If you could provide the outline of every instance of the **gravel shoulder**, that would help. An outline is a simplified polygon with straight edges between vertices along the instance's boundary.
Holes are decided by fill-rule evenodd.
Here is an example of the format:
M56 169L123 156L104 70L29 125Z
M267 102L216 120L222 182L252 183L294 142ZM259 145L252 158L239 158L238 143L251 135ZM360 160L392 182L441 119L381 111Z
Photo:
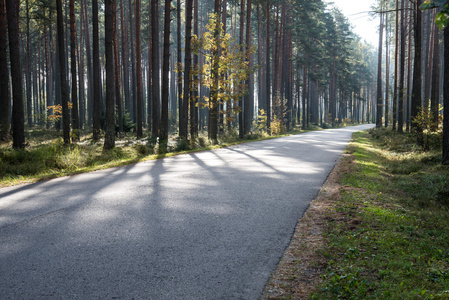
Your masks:
M321 274L323 274L327 266L327 262L324 256L319 254L326 248L326 241L322 234L326 231L327 224L336 215L330 213L335 205L340 200L340 191L343 187L340 184L340 178L346 173L351 171L354 160L350 154L344 154L340 158L321 189L318 195L311 203L309 207L297 224L291 241L279 263L276 270L271 276L266 286L262 295L261 300L288 299L308 299L321 283Z

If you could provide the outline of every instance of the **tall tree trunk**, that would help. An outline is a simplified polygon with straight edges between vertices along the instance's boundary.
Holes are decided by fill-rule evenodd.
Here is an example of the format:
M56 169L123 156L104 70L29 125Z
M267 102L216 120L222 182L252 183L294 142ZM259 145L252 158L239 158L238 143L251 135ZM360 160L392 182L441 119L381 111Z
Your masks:
M137 89L136 100L136 114L137 118L136 131L137 137L141 138L143 134L142 129L142 105L143 97L142 76L142 72L141 49L141 0L135 0L135 32L136 44L135 42L136 50L136 85Z
M246 95L244 98L244 134L248 134L251 130L252 121L251 114L253 108L252 101L253 93L252 95L253 90L251 77L254 75L250 74L247 81L247 88L248 90ZM246 41L247 61L249 67L252 63L252 56L250 52L251 48L251 12L252 0L247 0L247 16L246 37Z
M151 9L152 17L151 19L152 23L152 32L151 36L152 40L152 95L153 106L152 113L153 113L152 120L152 135L154 138L158 136L159 132L160 114L160 88L159 65L159 4L159 0L151 0L152 5Z
M93 38L93 50L92 54L93 62L93 140L96 141L100 139L100 129L101 107L100 80L100 71L99 48L99 35L98 12L98 0L92 0L92 4Z
M438 128L439 108L439 102L440 92L439 94L440 87L439 83L440 79L440 67L439 60L440 62L439 39L439 31L438 27L434 23L433 52L433 62L432 81L431 104L431 117L432 121L431 130L435 132Z
M79 44L77 41L77 49L78 63L78 67L79 97L79 121L80 119L79 126L81 130L86 122L86 113L85 92L84 69L84 50L83 46L84 42L83 24L82 20L79 25L80 27L79 35L80 37ZM81 15L83 15L82 10L82 5L81 8Z
M443 93L444 97L443 104L444 108L443 125L443 141L442 164L445 165L449 165L449 25L444 30L444 78Z
M399 40L399 0L396 0L396 4L395 25L395 62L394 71L393 102L392 131L396 131L397 118L398 94L398 68Z
M197 74L197 72L195 72L195 74L193 78L195 86L193 90L193 102L192 102L194 109L194 121L193 132L191 132L192 138L198 136L198 124L199 120L198 119L199 115L198 100L198 84L199 78ZM199 31L198 12L199 14L198 0L194 0L194 35L199 36ZM199 57L197 53L194 53L193 58L193 64L195 68L199 68Z
M271 131L271 91L270 68L270 0L267 0L266 7L266 16L267 20L266 29L266 86L267 92L266 99L266 103L267 113L266 111L267 119L267 131L270 135Z
M242 48L241 50L243 50L244 38L244 26L245 6L245 0L241 0L240 5L241 9L240 14L240 36L239 34L240 43L239 43ZM239 138L243 140L244 134L244 110L246 109L244 106L244 99L240 97L239 106L240 110L239 111Z
M421 4L422 0L416 0L415 4L415 8L414 39L415 47L414 66L413 77L412 98L411 109L412 131L416 133L418 137L417 141L418 145L422 145L423 142L422 137L422 129L420 125L414 122L418 116L419 113L422 109L421 101L422 91L422 55L421 51L422 39L422 14L419 8Z
M161 120L159 140L159 145L165 153L166 149L168 140L168 113L169 91L169 71L170 49L170 31L171 13L170 15L171 7L171 0L165 0L165 9L164 32L164 44L163 55L162 78L162 95Z
M181 0L177 0L177 67L178 71L177 74L178 106L178 118L179 134L181 137L181 129L183 122L183 111L182 107L183 103L182 96L183 91L182 72L182 42L181 38L182 34L181 29Z
M7 57L7 20L6 11L5 0L0 0L0 141L5 141L9 140L10 120L10 108L9 85L9 79Z
M17 11L18 4L18 0L6 0L6 4L8 25L8 31L10 55L11 73L13 98L12 117L13 148L18 149L24 149L25 145L24 124L24 115L22 89L23 88L22 77L22 72L20 55L19 22L18 9Z
M382 125L383 108L382 85L382 56L383 42L384 20L383 5L383 1L381 1L380 25L379 34L378 60L378 67L377 82L376 109L376 127L381 127Z
M149 131L152 126L152 108L153 110L152 103L152 69L153 71L152 58L153 47L152 40L152 5L150 0L148 3L149 12L148 19L149 36L147 48L147 60L148 62L147 81L147 127Z
M401 31L400 35L401 37L400 46L399 69L399 86L398 119L398 132L401 133L403 132L404 120L404 99L405 77L405 62L406 36L406 32L407 26L406 28L405 11L405 1L401 1Z
M79 141L80 130L78 109L77 80L77 74L76 69L77 65L76 52L77 45L76 44L76 27L75 12L75 8L74 4L75 0L70 0L69 6L70 12L70 44L71 66L71 78L72 82L71 87L72 111L72 130L73 128L72 137L72 141L75 142ZM78 71L81 72L81 70Z
M123 125L123 115L121 95L120 80L119 56L119 49L118 51L119 45L118 33L117 12L117 4L116 0L114 0L113 3L113 40L114 62L114 71L115 85L114 83L115 89L115 104L117 112L118 122L118 130L120 134L124 132Z
M130 110L132 118L133 118L134 122L137 122L136 99L137 94L136 73L136 58L135 51L136 47L134 41L134 32L133 27L135 27L135 22L133 22L133 15L132 2L133 1L129 0L129 35L130 39L131 57L131 90L132 88L130 103L131 110Z
M81 3L83 14L82 12L82 17L84 24L85 41L86 49L87 72L88 82L88 89L87 96L88 94L87 107L87 125L91 125L93 121L93 98L94 93L93 82L93 69L92 62L91 47L89 29L89 25L87 11L87 1L83 0Z
M125 8L124 0L120 0L120 7L121 5L120 13L121 35L122 41L121 39L122 55L123 81L123 92L125 103L125 107L126 111L132 115L132 107L130 98L129 75L129 52L128 35L129 35L127 27L128 22L125 22L124 12Z
M185 35L185 53L184 76L184 88L182 106L181 108L182 112L182 119L180 125L179 131L182 138L187 139L188 133L188 111L190 99L190 87L191 65L192 58L191 55L191 40L192 22L193 4L193 0L186 0Z
M64 24L62 12L62 0L56 0L57 8L57 28L58 44L59 54L60 74L61 97L62 113L63 135L64 144L70 144L70 114L68 106L68 100L69 96L68 93L68 89L66 73L66 63L64 41Z
M389 102L390 84L389 80L390 80L390 63L389 42L389 31L388 27L389 23L388 18L388 13L389 12L385 13L385 22L386 44L386 51L385 55L386 65L386 74L385 79L386 83L385 90L385 127L387 128L389 125Z
M215 46L212 52L213 60L212 64L211 73L212 86L210 90L210 94L209 127L209 139L216 143L218 140L218 105L219 83L219 77L220 39L220 20L221 0L215 0L215 28L213 36L214 40Z
M30 27L29 4L29 0L25 0L26 8L26 57L25 55L26 65L25 69L26 77L26 93L27 101L26 99L27 121L29 127L33 126L32 116L32 96L31 73L31 59L30 36Z
M106 71L106 101L105 124L105 131L104 150L108 150L114 148L115 144L115 116L114 109L115 97L114 95L115 91L114 82L115 78L114 73L114 49L113 45L114 31L114 4L115 0L105 0L105 53L106 59L105 63Z

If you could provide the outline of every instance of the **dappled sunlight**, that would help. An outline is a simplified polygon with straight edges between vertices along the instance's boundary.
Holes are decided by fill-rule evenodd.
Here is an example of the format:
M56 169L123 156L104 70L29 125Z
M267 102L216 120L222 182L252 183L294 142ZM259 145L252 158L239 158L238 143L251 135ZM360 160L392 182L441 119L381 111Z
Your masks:
M291 230L319 189L350 138L350 133L329 136L317 134L292 136L268 141L254 142L211 151L193 153L83 174L45 182L0 190L0 224L1 236L0 263L10 276L21 273L28 274L23 279L37 286L44 284L25 271L32 269L45 273L49 267L55 274L52 283L69 271L75 274L84 274L91 266L97 265L95 279L112 278L111 285L118 285L125 276L134 282L166 282L166 278L173 278L173 270L182 275L188 270L195 269L202 280L222 265L239 264L238 258L245 262L261 256L273 247L267 242L274 239L283 246L291 238ZM29 256L32 251L40 260L32 263L21 258ZM87 285L83 280L72 280L71 284ZM290 223L288 233L284 228L284 222ZM26 229L21 237L16 231ZM19 271L12 271L12 261ZM55 259L53 266L47 264ZM210 267L203 267L206 261Z

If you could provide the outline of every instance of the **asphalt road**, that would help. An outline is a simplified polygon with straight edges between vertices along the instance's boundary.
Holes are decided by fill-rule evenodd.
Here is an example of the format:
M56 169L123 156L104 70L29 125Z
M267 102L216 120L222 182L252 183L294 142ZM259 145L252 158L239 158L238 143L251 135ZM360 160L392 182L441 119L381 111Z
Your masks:
M343 151L353 132L371 127L366 125L340 129L309 133L277 139L244 144L224 149L184 155L33 184L0 189L0 299L258 299L266 283L289 242L297 222L317 193Z

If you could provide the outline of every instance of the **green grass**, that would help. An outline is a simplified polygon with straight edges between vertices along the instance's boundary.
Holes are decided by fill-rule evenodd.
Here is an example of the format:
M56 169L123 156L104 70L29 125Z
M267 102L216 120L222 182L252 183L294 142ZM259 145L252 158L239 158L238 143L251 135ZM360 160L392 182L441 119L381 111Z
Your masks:
M440 164L440 150L421 152L415 147L411 136L394 134L390 131L373 131L355 134L353 141L348 149L355 158L355 169L342 177L341 183L344 187L341 200L330 213L330 220L326 236L328 247L321 252L329 261L328 267L323 277L324 283L312 297L316 299L449 299L449 168Z

